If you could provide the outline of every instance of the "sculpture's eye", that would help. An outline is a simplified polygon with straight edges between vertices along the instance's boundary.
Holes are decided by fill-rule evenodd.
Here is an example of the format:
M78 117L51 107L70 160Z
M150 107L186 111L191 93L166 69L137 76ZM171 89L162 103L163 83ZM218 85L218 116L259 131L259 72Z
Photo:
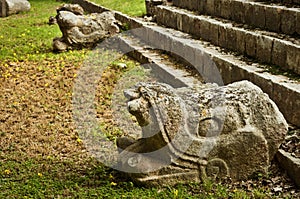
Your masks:
M210 118L205 118L200 120L199 122L198 131L198 136L205 137L209 137L218 136L221 132L221 123L220 119L219 119L215 117L208 117Z

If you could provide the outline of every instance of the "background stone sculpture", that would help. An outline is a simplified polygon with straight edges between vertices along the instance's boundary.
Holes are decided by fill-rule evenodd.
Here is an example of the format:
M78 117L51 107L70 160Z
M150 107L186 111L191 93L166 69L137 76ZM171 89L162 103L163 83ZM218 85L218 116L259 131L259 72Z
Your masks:
M128 105L129 112L136 117L143 131L143 136L140 140L126 142L126 138L120 138L117 142L119 148L123 150L120 155L118 169L128 172L131 177L138 181L156 184L171 184L182 182L199 181L203 178L209 177L215 179L229 177L235 181L247 178L256 172L266 172L273 158L284 138L288 128L287 123L275 104L260 88L247 81L239 82L220 87L210 84L200 86L196 89L186 88L174 89L168 85L157 83L140 83L133 89L126 91L125 94L129 100Z
M78 5L74 5L66 4L61 7L57 9L57 13L56 20L58 24L63 35L61 38L55 38L53 41L53 49L56 51L64 51L68 49L76 49L86 47L91 47L95 46L98 42L119 32L118 23L114 16L114 13L108 11L101 13L94 13L87 15L83 15L83 9Z
M25 11L29 11L31 7L29 2L26 0L1 0L0 3L0 15L1 17L5 17L10 15Z

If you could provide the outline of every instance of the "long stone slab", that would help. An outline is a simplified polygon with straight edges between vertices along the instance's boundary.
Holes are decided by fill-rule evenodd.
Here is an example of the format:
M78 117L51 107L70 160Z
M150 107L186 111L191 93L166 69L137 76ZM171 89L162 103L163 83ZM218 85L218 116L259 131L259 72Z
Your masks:
M210 42L215 45L240 53L258 60L260 62L279 66L284 70L290 70L300 75L300 40L296 39L294 42L271 36L272 34L267 34L265 31L251 30L235 26L230 22L226 22L206 16L199 16L189 11L173 7L160 5L153 8L153 13L156 17L157 23L162 25L188 33L202 39Z
M276 155L276 157L281 167L285 168L288 174L298 187L300 187L300 159L294 158L291 154L280 149Z
M236 22L250 25L254 27L270 31L287 34L291 35L296 34L300 35L300 31L297 27L300 22L300 7L289 8L285 6L271 4L271 1L269 4L260 2L240 0L194 0L191 2L189 1L173 0L173 5L178 7L187 9L199 12L199 14L203 14L222 18L235 21ZM285 0L291 2L293 0ZM296 1L300 2L299 0Z

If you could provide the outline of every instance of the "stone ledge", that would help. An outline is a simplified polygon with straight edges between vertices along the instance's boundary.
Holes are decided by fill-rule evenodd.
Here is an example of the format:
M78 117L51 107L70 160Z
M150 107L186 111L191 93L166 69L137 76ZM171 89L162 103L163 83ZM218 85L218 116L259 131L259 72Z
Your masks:
M230 22L224 22L205 16L197 16L185 10L167 6L155 6L155 13L158 23L177 30L184 31L189 31L186 33L192 34L205 40L210 42L215 45L243 54L256 59L262 63L274 64L285 70L290 70L300 75L300 59L298 55L300 54L300 46L289 41L265 35L265 32L247 30L239 27L234 27ZM190 18L191 25L195 29L184 29L185 26L179 24L184 24L187 18ZM245 44L245 48L240 48L241 43Z
M288 153L281 149L280 149L276 155L276 157L281 167L283 167L287 172L290 178L293 179L293 180L298 187L300 187L300 159L296 158L295 158Z
M201 14L209 15L235 21L236 22L250 25L254 27L276 32L281 33L287 34L291 35L296 34L300 35L300 30L298 29L300 21L298 17L300 12L300 8L289 8L285 6L271 5L266 5L266 3L246 1L242 0L230 0L232 1L224 0L194 0L194 3L192 4L188 1L173 0L173 5L177 7L199 12ZM300 0L297 0L299 3L300 5Z

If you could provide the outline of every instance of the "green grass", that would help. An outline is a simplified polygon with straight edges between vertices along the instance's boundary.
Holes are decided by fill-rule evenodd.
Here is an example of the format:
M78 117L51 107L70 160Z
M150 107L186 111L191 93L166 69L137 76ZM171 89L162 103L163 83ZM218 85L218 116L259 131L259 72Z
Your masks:
M0 18L1 25L0 34L0 60L12 60L17 61L28 60L53 59L61 58L65 60L66 56L76 59L82 52L78 51L74 51L73 56L69 53L58 54L52 53L52 39L56 37L61 37L61 33L58 26L50 26L47 24L50 16L56 16L56 9L62 2L51 1L47 1L31 0L31 8L30 12L10 16L6 18Z
M91 1L108 8L111 9L115 10L120 11L131 16L141 16L145 14L146 14L145 1L146 0L109 0L111 1L105 0L91 0Z
M71 122L71 105L72 87L76 74L89 50L71 51L59 54L52 53L52 38L61 36L58 26L48 26L48 17L56 15L56 8L62 3L54 0L31 0L31 12L22 13L4 18L0 18L0 88L1 92L0 103L0 198L148 198L249 198L255 194L261 196L267 196L267 190L258 190L254 193L239 189L232 189L225 185L209 182L157 188L148 188L136 185L116 171L104 166L88 153L81 142ZM116 1L109 0L103 1L103 5L133 15L140 15L144 13L144 0L134 1ZM138 63L130 61L126 58L121 60L129 65L138 65ZM137 71L132 71L137 76L144 75Z

